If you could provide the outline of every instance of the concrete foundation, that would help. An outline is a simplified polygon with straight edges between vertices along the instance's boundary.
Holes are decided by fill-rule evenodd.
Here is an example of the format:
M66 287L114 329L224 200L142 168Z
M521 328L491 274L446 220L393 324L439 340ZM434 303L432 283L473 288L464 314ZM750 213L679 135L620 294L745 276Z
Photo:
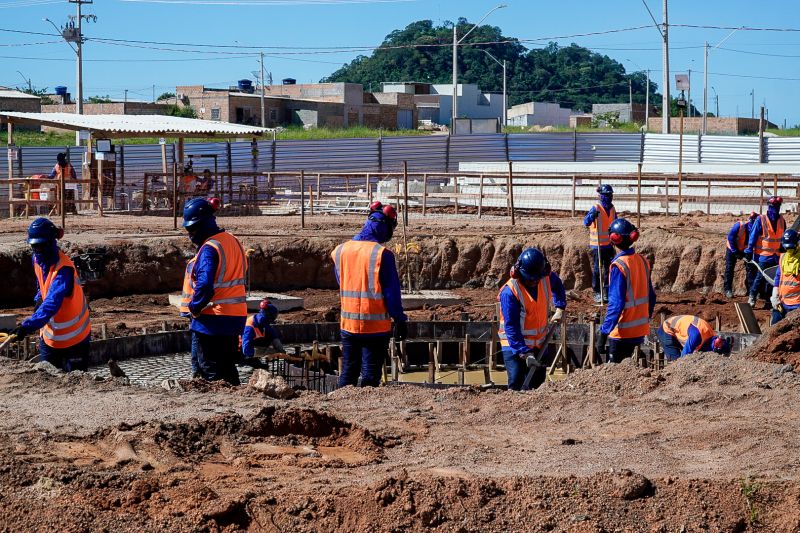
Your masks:
M259 310L259 305L263 298L268 298L273 305L281 312L304 308L304 299L301 297L290 296L276 293L270 293L254 291L247 298L247 304L248 312L255 312ZM169 294L169 304L180 308L181 294Z
M417 292L402 294L402 300L404 309L419 309L425 306L431 307L436 305L443 306L451 306L461 303L462 299L450 291L442 290L425 290Z

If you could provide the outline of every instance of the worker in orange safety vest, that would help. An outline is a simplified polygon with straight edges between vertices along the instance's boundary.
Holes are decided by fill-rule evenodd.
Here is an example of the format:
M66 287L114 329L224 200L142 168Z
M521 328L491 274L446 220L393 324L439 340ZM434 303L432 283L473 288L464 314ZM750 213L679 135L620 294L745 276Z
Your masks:
M669 361L697 352L704 352L713 351L720 354L727 355L731 352L731 341L717 334L707 321L699 317L691 315L675 315L666 319L658 330L657 334L664 350L665 359Z

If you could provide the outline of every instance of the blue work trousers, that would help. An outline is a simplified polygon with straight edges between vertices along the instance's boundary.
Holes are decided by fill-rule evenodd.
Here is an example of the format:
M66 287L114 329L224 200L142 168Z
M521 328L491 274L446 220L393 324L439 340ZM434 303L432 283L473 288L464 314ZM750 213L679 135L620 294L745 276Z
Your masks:
M607 363L618 363L627 358L632 356L635 348L643 342L640 338L634 339L620 339L608 338L608 358Z
M749 294L752 297L760 297L766 301L769 301L772 291L772 285L767 282L761 272L756 269L755 277L750 289ZM754 256L753 260L758 262L759 267L763 270L778 264L778 258L777 254L772 256Z
M387 361L390 336L388 335L370 336L352 335L342 336L342 356L343 360L342 371L338 383L339 387L358 385L359 374L361 378L360 386L365 387L377 387L380 382L382 365Z
M726 264L724 276L724 291L733 291L733 282L735 271L735 267L738 260L735 252L732 252L726 248ZM749 295L750 288L752 287L757 271L756 267L751 263L745 263L745 290Z
M240 381L236 363L238 356L238 335L207 335L192 330L192 360L193 372L197 364L197 370L202 378L209 381L223 380L233 385L239 385Z
M503 348L502 351L503 358L508 377L508 389L518 391L523 390L523 384L529 370L525 359L516 354L509 348ZM550 352L549 349L542 359L543 366L536 368L528 387L528 390L537 388L543 384L546 378L546 371L553 359L549 356Z
M604 294L608 294L609 272L610 265L615 256L615 252L612 246L598 248L594 247L590 248L592 259L592 287L595 294L600 293L600 267L602 262L603 290Z
M74 346L67 348L53 348L47 345L40 335L39 342L39 360L48 362L52 364L56 367L66 372L77 370L88 371L90 337Z
M663 348L665 360L672 361L681 357L683 347L677 338L665 332L662 328L658 328L657 334Z

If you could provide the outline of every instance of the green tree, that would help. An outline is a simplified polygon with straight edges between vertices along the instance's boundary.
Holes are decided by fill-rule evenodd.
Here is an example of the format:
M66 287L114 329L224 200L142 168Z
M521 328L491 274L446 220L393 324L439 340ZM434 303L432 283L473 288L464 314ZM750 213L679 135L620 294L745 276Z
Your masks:
M197 115L193 107L189 106L185 106L183 107L175 105L170 105L167 109L166 115L187 118L197 118Z
M109 95L101 96L95 95L95 96L88 97L87 102L91 104L112 103L112 101Z
M164 92L158 97L156 101L158 102L160 101L167 100L175 98L175 93L171 92Z
M476 28L459 47L458 58L459 82L478 84L483 91L498 92L502 91L502 68L483 51L487 51L499 60L507 62L508 90L509 105L532 101L556 102L577 110L590 111L592 103L623 103L628 101L630 80L635 103L645 103L646 75L640 72L627 73L623 65L610 58L574 44L562 47L553 42L541 48L528 50L517 39L504 36L498 27L484 25ZM444 22L436 27L429 19L411 23L406 28L393 31L370 56L360 56L320 81L362 83L365 87L380 86L380 82L403 82L450 83L452 79L452 22ZM465 35L473 24L462 18L456 24L459 35ZM651 103L657 100L657 84L650 82Z

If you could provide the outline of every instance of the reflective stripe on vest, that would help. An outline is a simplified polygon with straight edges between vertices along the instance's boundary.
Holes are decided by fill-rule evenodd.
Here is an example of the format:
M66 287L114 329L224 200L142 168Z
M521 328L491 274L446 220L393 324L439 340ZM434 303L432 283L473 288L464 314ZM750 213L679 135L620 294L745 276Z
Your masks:
M59 270L65 267L71 268L73 273L73 289L71 294L64 297L60 308L56 313L40 331L40 335L45 343L52 348L61 349L72 347L86 339L91 334L91 325L88 304L77 274L74 264L63 252L59 250L59 260L48 272L46 276L39 265L34 262L34 268L41 294L42 300L46 299L51 285Z
M777 221L775 230L774 231L767 215L760 215L761 221L762 235L758 238L754 252L756 255L765 256L771 256L778 255L780 246L781 239L786 228L786 223L784 218L780 215Z
M796 306L800 305L800 276L794 276L785 274L782 270L778 286L778 293L781 303L782 303L788 306Z
M526 346L533 348L540 348L548 328L548 311L551 299L551 291L549 275L541 280L536 287L538 299L534 300L528 289L524 287L517 279L509 279L504 287L508 287L520 303L520 330L525 342ZM500 312L498 335L502 347L510 346L505 330L505 318ZM500 297L498 293L498 302Z
M676 315L665 320L662 326L663 331L669 335L675 337L684 346L689 339L689 325L693 326L698 329L700 335L702 340L700 344L695 350L695 352L699 351L701 346L714 336L715 332L712 326L706 321L697 316L689 315Z
M736 249L732 249L730 243L726 240L726 244L727 248L733 252L740 252L744 251L747 246L747 222L739 222L739 227L737 232L735 241L736 243Z
M613 205L607 214L600 203L593 206L599 214L589 227L590 233L590 246L610 246L609 229L610 225L616 218L616 211Z
M391 331L391 320L388 314L379 277L381 260L385 247L377 243L366 241L349 241L338 246L331 254L339 276L341 312L340 317L340 326L343 331L356 334L387 333Z
M611 267L617 267L626 279L626 300L616 327L608 336L612 338L619 339L642 337L649 334L649 291L650 269L648 262L643 256L635 253L630 255L619 256L612 262Z
M246 284L247 261L244 251L238 239L229 233L221 232L206 240L200 248L197 255L187 264L184 280L181 304L181 313L189 313L188 306L194 296L196 279L194 269L198 255L204 246L211 246L218 254L218 263L214 278L214 292L211 300L202 310L200 314L212 316L247 316L246 293Z

